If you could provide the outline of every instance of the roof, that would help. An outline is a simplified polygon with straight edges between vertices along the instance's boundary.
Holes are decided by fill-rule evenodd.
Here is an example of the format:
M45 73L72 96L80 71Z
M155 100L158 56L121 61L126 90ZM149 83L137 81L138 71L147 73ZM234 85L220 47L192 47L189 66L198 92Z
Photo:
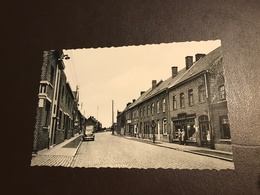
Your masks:
M174 87L199 74L207 70L211 67L214 62L222 56L221 46L220 46L208 54L204 57L195 62L187 71L184 67L185 71L186 70L182 76L175 82L174 82L168 87L170 88Z
M146 91L134 102L125 108L122 112L126 111L131 108L132 108L141 103L145 101L170 88L177 86L182 83L209 69L214 62L222 56L221 46L220 46L202 58L195 62L194 63L187 71L186 67L178 71L177 75L176 76L172 78L172 76L167 79L164 81L160 80L154 89L150 88Z

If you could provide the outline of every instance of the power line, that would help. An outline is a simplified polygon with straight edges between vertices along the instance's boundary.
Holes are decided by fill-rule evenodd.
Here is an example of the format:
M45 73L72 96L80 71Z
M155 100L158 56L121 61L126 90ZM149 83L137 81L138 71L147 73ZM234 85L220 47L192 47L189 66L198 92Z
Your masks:
M74 59L73 51L71 50L70 49L71 62L71 66L73 74L74 77L77 84L78 86L79 84L79 82L77 74L77 70Z

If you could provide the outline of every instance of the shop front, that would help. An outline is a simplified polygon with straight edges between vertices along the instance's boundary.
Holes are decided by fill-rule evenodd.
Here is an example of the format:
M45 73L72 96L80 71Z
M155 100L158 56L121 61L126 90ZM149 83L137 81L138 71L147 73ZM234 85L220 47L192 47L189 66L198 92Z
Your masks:
M207 115L201 115L201 117L200 115L198 119L199 121L199 131L200 137L199 135L200 141L199 139L200 146L210 147L211 140L210 129L209 119Z
M196 145L196 137L195 122L196 114L192 114L182 113L183 114L178 114L177 117L173 117L172 119L173 123L173 142L178 142L181 144Z

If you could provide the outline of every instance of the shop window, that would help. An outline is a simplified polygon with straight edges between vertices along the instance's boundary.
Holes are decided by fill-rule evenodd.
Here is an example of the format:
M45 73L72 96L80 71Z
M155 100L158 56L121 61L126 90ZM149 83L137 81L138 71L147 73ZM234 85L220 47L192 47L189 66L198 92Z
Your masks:
M230 129L228 117L227 115L223 116L220 116L221 132L221 139L231 139Z
M219 87L219 99L221 100L225 100L226 98L225 86L223 85Z
M159 106L159 101L157 101L157 113L159 113L160 105Z
M185 104L184 99L184 93L181 93L180 96L180 107L183 108L184 106L184 102Z
M173 97L173 110L177 109L177 102L175 94Z
M194 140L195 142L196 138L194 125L194 121L192 120L189 121L186 122L188 122L187 127L187 139L192 140Z
M205 86L204 85L200 85L198 88L199 96L199 102L204 102L206 99L206 93Z
M193 93L193 89L191 89L188 91L188 95L189 105L193 105L194 103Z
M165 119L163 119L163 134L167 134L167 120Z
M162 101L162 105L163 111L164 113L166 109L166 103L164 98Z

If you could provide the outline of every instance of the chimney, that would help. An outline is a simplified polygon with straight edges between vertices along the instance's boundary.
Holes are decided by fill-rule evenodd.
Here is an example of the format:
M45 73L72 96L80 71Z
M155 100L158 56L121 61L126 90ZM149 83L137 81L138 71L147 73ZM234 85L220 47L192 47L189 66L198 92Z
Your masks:
M131 100L133 101L133 103L137 100L135 99Z
M186 63L186 70L188 70L193 64L193 56L187 56L185 57Z
M157 82L156 80L152 80L152 88L153 90L156 86Z
M128 102L127 104L127 108L130 104L131 106L131 102Z
M141 91L140 94L141 95L145 93L145 91Z
M172 69L172 78L174 78L178 73L178 67L177 66L173 66Z
M207 55L205 54L203 54L199 53L195 55L195 60L197 61Z

